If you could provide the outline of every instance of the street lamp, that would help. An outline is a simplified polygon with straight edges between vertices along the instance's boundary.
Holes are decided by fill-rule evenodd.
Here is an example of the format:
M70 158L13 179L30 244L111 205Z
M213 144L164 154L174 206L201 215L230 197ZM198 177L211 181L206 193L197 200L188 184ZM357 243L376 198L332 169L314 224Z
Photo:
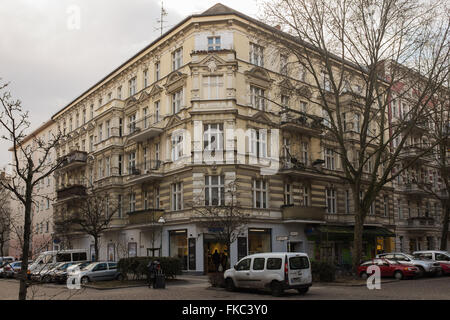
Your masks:
M166 222L163 216L162 216L158 219L158 223L161 225L160 238L160 250L159 252L161 258L162 255L162 231L164 223Z

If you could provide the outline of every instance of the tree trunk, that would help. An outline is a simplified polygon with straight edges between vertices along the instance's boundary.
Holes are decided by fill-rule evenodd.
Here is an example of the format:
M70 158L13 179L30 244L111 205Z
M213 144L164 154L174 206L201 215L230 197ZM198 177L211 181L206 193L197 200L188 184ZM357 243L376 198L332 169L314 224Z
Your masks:
M27 186L26 202L25 205L23 238L22 257L22 265L20 273L20 281L19 296L19 300L26 300L27 294L27 277L29 254L30 241L31 229L31 217L32 195L32 186Z
M4 243L3 240L0 244L0 257L6 256L4 254Z
M364 213L361 207L359 196L359 188L355 188L353 191L353 199L355 210L354 217L355 215L354 234L353 244L352 261L352 267L354 274L357 274L357 269L362 259L362 253L363 231L364 217Z
M94 236L94 241L95 257L95 262L99 260L98 257L99 259L99 249L98 236Z
M450 208L448 200L446 200L442 202L442 203L444 215L444 218L442 222L441 241L440 246L440 250L447 251L448 234L449 230L449 210Z

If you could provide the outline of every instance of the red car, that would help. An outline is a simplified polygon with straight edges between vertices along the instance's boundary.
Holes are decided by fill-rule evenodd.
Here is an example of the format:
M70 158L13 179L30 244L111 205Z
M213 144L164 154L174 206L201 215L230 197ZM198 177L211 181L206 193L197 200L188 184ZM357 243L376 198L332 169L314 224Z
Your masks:
M369 261L363 262L358 268L358 274L361 278L366 279L369 275L367 272L367 268L372 265L378 266L380 269L381 277L393 277L399 280L409 277L416 277L420 272L418 268L412 265L399 264L395 261L384 259L378 258Z

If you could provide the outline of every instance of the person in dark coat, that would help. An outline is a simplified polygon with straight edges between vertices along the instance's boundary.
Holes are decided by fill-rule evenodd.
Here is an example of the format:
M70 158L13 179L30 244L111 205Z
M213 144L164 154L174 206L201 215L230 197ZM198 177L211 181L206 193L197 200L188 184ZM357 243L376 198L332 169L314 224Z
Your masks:
M156 266L155 261L150 261L147 266L148 272L148 277L147 275L148 281L148 285L150 289L151 286L155 287L156 277Z
M217 250L218 249L216 249L212 256L212 259L215 266L215 271L217 272L219 267L220 261L221 263L220 255Z

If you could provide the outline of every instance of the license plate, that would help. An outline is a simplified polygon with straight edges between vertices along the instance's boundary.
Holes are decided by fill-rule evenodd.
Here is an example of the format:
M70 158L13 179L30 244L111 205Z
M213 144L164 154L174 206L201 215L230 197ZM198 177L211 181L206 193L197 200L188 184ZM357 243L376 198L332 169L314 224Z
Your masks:
M291 282L301 282L301 277L298 277L290 279L293 281Z

